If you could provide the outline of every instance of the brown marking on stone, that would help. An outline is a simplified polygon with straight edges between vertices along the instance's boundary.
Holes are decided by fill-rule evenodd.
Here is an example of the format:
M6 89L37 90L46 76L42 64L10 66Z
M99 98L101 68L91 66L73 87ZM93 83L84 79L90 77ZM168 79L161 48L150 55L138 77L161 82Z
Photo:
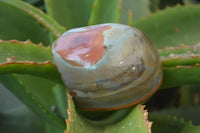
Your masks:
M82 67L87 66L91 66L97 63L103 56L105 50L103 42L104 40L103 31L112 28L109 26L100 26L96 27L88 27L84 29L88 29L85 31L72 33L70 32L61 37L55 42L55 47L54 45L55 50L63 59L69 61L67 62L73 66L77 66Z
M73 91L69 91L69 93L73 96L77 95L77 93Z
M102 47L106 50L107 50L107 46L105 45Z

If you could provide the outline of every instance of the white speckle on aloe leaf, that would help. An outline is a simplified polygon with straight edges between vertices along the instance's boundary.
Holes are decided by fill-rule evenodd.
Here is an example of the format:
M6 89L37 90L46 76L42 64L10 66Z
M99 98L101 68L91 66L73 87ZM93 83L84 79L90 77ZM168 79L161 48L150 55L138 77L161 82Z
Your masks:
M130 123L129 122L129 126L130 126L134 125L135 121L134 121Z
M14 56L10 56L12 57L8 57L6 58L7 62L12 62L17 60L18 59Z

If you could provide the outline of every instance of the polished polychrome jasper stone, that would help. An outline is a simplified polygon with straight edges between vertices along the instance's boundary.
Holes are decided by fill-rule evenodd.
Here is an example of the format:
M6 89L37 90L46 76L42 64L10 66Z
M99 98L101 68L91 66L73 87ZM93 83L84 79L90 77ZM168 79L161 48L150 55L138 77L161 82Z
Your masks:
M151 96L159 87L162 81L162 70L158 52L153 42L148 36L138 29L128 26L120 24L106 23L108 24L103 24L79 28L69 30L54 42L52 49L53 56L58 69L61 74L62 79L66 87L74 99L76 104L81 110L92 111L98 111L122 109L139 103Z

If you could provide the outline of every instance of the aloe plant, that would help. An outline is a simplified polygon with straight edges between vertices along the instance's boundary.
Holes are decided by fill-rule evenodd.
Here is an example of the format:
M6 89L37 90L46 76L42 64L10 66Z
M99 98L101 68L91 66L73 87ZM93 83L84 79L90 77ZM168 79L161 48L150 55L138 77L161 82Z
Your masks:
M142 133L150 132L157 133L174 132L195 133L200 132L200 106L200 90L199 92L200 74L200 25L200 6L196 0L188 0L168 2L156 0L143 0L139 1L133 0L51 0L44 0L45 6L42 0L28 0L25 2L18 0L0 0L0 94L0 117L0 131L5 133L14 132L63 133L64 131L68 133L122 133L120 132L131 133L135 132ZM160 56L164 73L164 77L163 82L157 93L144 103L133 107L112 112L106 112L107 115L98 112L94 112L88 116L87 112L81 112L76 108L70 95L66 93L64 86L54 62L51 52L51 43L68 29L90 25L100 24L101 23L120 23L136 27L147 33L155 43L159 51ZM181 2L182 5L176 5L175 2ZM95 116L102 118L96 120L87 118L99 118ZM165 8L167 5L174 6Z

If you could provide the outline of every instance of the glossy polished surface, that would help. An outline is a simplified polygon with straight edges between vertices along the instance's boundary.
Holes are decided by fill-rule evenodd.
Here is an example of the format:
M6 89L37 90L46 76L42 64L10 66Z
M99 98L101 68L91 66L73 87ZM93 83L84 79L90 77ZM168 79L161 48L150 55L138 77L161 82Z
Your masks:
M152 41L144 33L137 29L125 25L108 23L99 25L73 29L66 32L59 38L55 42L52 48L52 51L57 67L68 90L72 94L76 104L80 109L89 111L114 110L128 107L139 103L143 101L153 94L159 87L162 81L162 72L161 65L158 53Z
M74 66L91 66L93 65L101 59L107 47L103 45L104 37L102 33L104 30L109 29L110 29L110 26L102 26L98 27L90 27L85 30L87 31L82 32L78 32L75 34L71 32L67 32L59 39L55 42L55 50L63 59L69 61L67 62Z

